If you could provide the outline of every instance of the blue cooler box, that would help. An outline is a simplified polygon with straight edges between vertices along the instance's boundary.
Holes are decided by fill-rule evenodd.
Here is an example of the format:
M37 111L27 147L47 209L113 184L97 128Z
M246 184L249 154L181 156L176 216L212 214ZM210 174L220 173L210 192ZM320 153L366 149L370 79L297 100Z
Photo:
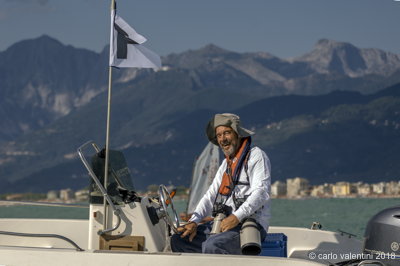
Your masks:
M285 257L287 257L287 236L282 233L268 233L266 239L261 243L262 247L261 246L262 249L260 255L261 256Z

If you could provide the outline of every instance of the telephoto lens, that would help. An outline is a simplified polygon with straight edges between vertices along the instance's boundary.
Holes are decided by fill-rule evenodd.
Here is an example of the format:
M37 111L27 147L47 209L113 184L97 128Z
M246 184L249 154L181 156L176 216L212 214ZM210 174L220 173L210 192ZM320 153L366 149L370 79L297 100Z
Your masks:
M256 222L253 218L247 218L243 224L241 228L240 235L240 240L241 250L243 255L259 255L261 251L261 239L260 232L258 226Z

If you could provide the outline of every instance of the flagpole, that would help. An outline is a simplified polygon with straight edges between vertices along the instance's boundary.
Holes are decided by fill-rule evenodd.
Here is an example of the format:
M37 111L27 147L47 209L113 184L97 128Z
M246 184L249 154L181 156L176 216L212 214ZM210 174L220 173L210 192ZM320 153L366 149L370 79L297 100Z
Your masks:
M116 15L116 0L111 0L110 51L109 76L108 90L107 121L106 134L105 155L104 186L107 192L107 187L109 175L110 129L112 82L112 67L125 67L148 68L159 69L161 66L161 60L159 56L150 50L140 45L146 41L146 38L139 34L128 24L120 17ZM107 230L107 223L109 219L108 209L106 200L104 197L103 204L104 213L103 218L103 224L104 230ZM115 34L117 34L118 41L115 40ZM130 49L128 49L128 45L130 45Z
M109 72L108 93L107 115L106 135L105 152L105 161L104 182L104 186L106 190L107 191L109 160L109 149L110 129L111 107L112 85L112 66L109 66ZM107 228L108 213L107 210L107 202L105 196L103 199L104 214L103 217L103 230L106 230ZM115 0L111 0L111 14L115 9ZM112 23L110 27L113 27ZM111 43L110 46L111 48Z

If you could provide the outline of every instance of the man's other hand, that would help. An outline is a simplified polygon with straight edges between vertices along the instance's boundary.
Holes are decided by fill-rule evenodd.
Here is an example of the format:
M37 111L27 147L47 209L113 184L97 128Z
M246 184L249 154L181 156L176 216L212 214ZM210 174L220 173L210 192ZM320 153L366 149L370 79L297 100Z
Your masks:
M195 222L191 222L181 227L178 227L177 229L179 233L182 233L181 238L183 238L189 235L189 241L191 242L196 235L197 233L197 225Z
M239 224L240 221L238 219L235 215L232 214L222 220L221 225L221 232L224 232L229 230L235 227Z

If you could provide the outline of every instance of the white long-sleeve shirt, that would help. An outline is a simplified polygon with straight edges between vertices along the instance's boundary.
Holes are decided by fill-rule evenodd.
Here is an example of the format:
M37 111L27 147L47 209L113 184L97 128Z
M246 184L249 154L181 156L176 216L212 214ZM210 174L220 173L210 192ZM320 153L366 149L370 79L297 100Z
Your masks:
M244 218L248 218L251 214L262 227L267 231L268 231L270 215L270 184L271 186L270 162L264 151L257 147L253 147L250 152L250 155L247 163L248 165L248 178L243 165L239 180L240 183L251 183L248 185L243 185L239 184L235 186L233 193L237 199L247 197L244 203L236 210L232 195L226 200L225 204L232 207L232 213L242 222ZM227 163L225 159L219 168L213 181L205 195L202 197L189 221L199 223L204 217L211 216L215 199L218 195L218 191L222 180L223 173L226 171Z

